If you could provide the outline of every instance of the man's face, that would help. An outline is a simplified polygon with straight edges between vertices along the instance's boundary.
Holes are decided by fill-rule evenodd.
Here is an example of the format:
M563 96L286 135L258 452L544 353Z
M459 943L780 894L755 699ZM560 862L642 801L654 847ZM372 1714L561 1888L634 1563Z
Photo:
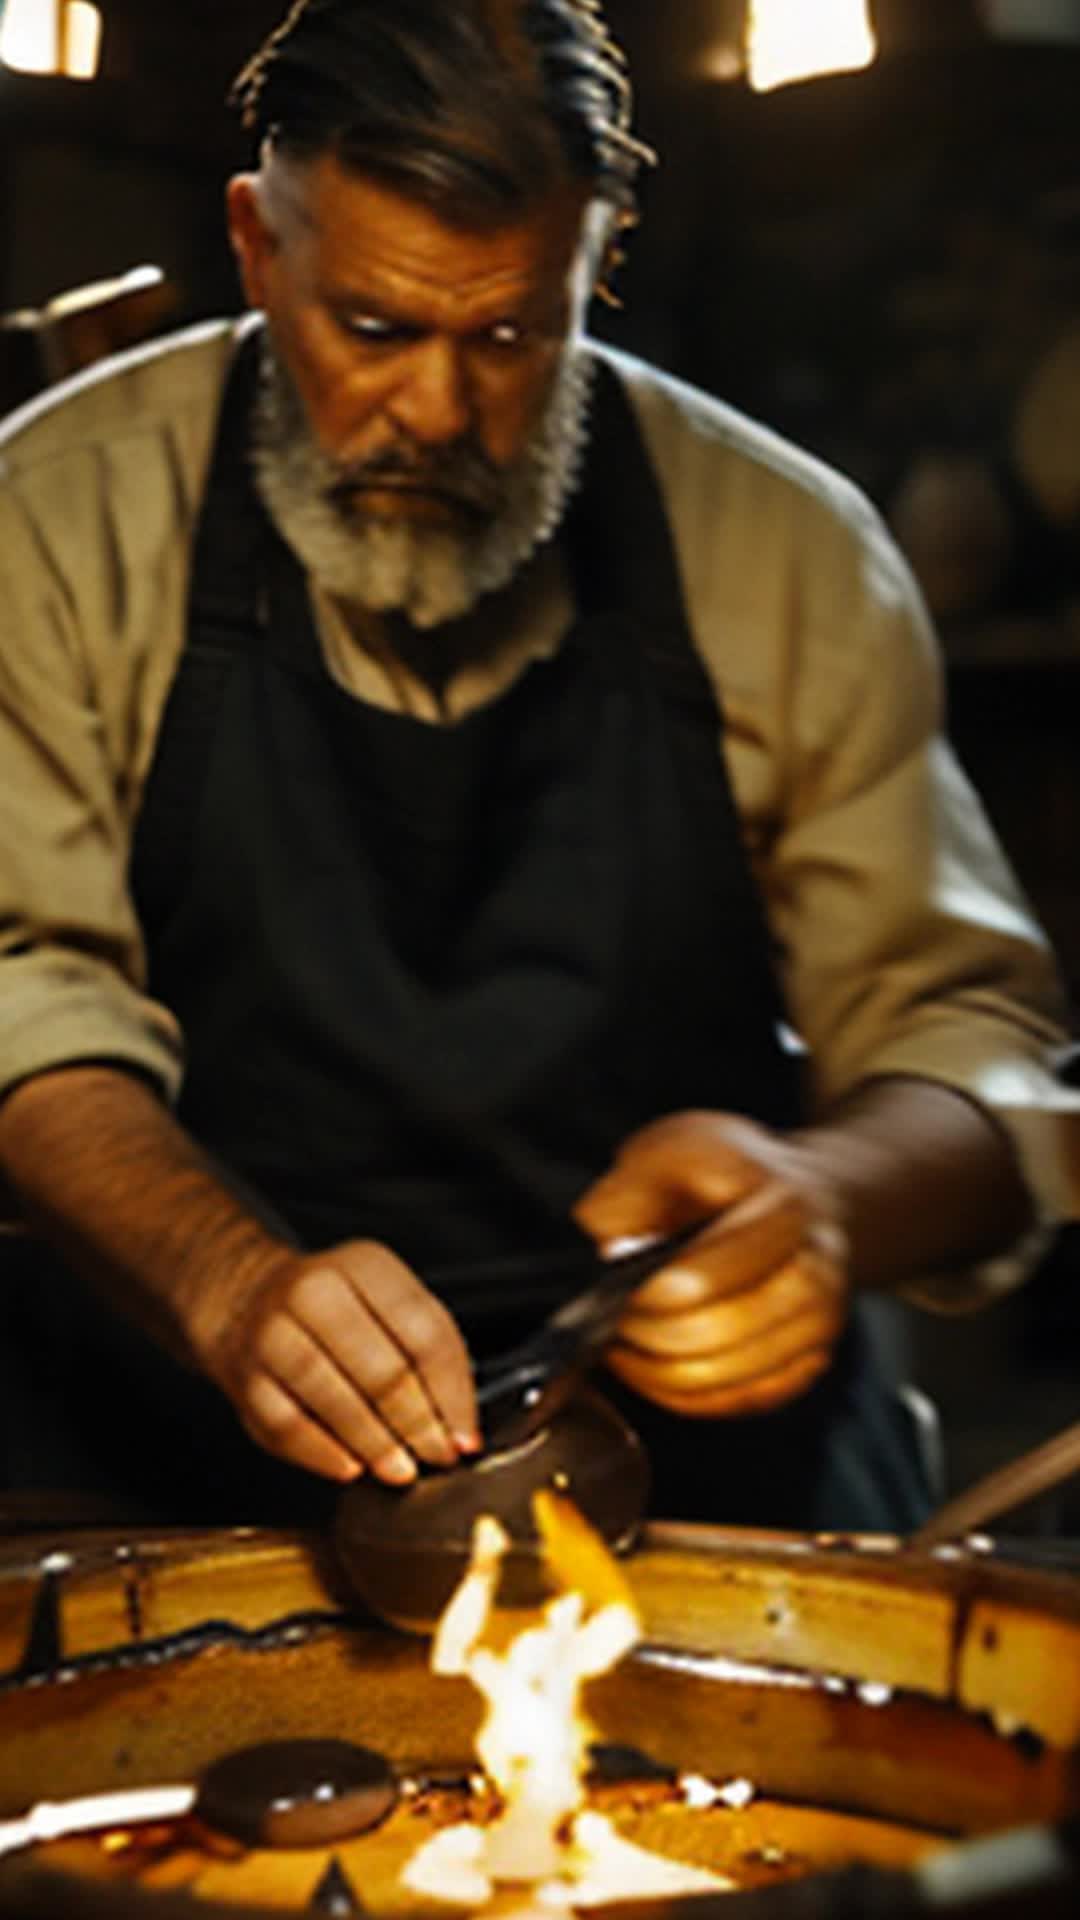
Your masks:
M276 354L298 395L312 437L336 473L335 505L345 520L449 528L466 535L494 518L501 508L504 478L523 454L544 413L569 334L576 328L590 290L584 235L588 196L567 184L512 224L479 231L450 226L426 207L372 180L349 173L327 154L307 164L272 158L259 177L241 176L229 185L230 228L250 302L265 311Z

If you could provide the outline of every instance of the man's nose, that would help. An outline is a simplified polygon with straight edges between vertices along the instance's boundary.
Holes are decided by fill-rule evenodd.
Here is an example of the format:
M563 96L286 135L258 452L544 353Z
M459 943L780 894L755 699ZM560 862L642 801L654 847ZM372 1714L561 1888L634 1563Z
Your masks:
M389 411L396 425L419 444L434 446L450 443L460 438L470 425L472 412L468 383L462 348L451 339L433 336L416 343L410 351L389 400Z

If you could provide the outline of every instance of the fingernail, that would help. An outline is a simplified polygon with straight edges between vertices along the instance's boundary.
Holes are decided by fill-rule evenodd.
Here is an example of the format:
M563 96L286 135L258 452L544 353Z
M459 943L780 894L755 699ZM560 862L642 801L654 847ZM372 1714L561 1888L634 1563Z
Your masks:
M628 1257L655 1244L661 1236L655 1233L634 1235L623 1235L604 1241L602 1248L603 1258L612 1260Z
M476 1454L483 1450L483 1439L476 1430L454 1432L453 1439L460 1452L468 1454Z
M395 1484L410 1484L418 1478L418 1469L412 1456L399 1448L385 1457L376 1468L380 1478Z

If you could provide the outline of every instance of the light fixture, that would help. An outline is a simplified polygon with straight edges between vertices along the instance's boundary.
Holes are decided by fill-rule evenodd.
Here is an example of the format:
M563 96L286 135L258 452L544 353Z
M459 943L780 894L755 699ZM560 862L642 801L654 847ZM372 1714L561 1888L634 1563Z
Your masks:
M755 91L765 91L791 82L830 73L860 69L872 64L878 47L870 22L868 0L817 0L810 6L803 0L750 0L746 28L748 78Z
M40 75L55 75L82 80L93 79L98 71L102 36L102 19L100 9L86 0L6 0L0 19L0 62L13 70Z

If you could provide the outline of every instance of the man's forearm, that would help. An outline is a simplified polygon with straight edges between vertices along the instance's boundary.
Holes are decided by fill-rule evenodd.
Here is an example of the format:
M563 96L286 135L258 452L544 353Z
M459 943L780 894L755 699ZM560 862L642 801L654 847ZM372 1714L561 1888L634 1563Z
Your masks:
M100 1287L115 1305L188 1360L192 1358L190 1333L204 1315L213 1313L214 1275L263 1274L288 1246L232 1188L146 1084L120 1069L74 1066L39 1076L17 1087L0 1107L0 1166L28 1224L62 1252L73 1267Z
M1032 1223L1032 1204L1008 1139L982 1110L959 1093L935 1082L894 1078L868 1084L832 1115L792 1137L808 1158L810 1168L838 1198L842 1222L848 1236L851 1276L856 1286L892 1289L921 1274L970 1265L1006 1249Z
M396 1485L415 1479L419 1464L449 1466L478 1445L470 1357L452 1316L388 1247L357 1239L309 1254L295 1248L288 1233L204 1154L147 1086L120 1070L75 1066L24 1083L0 1106L0 1168L32 1225L120 1310L206 1375L227 1395L251 1439L292 1465L343 1483L367 1468Z

